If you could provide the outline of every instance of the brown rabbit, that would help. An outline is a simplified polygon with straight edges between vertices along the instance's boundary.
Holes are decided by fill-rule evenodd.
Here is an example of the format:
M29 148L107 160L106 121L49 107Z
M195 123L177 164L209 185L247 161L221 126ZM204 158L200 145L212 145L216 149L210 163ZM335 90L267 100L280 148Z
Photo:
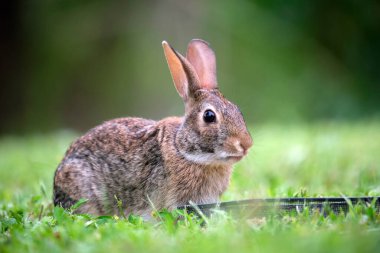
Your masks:
M189 43L186 58L174 50L166 41L162 42L164 51L175 86L185 105L185 117L169 117L159 121L136 118L126 118L114 119L92 129L73 143L55 172L54 183L54 204L67 208L82 198L89 200L76 211L80 213L88 213L96 215L118 214L119 210L116 199L120 200L126 216L131 213L148 217L153 208L161 209L166 208L170 210L191 201L198 204L216 202L228 186L233 164L241 159L252 145L252 139L247 129L242 115L237 106L224 98L217 87L215 54L206 41L195 39Z

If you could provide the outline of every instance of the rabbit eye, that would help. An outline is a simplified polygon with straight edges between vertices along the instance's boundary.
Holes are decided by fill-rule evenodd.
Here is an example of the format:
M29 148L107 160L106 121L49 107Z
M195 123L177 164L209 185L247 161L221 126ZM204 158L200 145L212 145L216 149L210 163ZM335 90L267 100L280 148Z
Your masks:
M212 123L216 121L216 115L213 111L208 109L208 110L205 111L203 115L203 118L206 123Z

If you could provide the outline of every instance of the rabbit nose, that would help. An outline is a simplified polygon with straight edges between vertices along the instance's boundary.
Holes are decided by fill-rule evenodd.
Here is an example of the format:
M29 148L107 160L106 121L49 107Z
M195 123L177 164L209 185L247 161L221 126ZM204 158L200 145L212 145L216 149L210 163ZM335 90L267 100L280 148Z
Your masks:
M242 137L240 141L240 145L244 152L244 155L246 155L248 151L248 150L253 144L253 142L252 138L249 133L248 133L243 136Z

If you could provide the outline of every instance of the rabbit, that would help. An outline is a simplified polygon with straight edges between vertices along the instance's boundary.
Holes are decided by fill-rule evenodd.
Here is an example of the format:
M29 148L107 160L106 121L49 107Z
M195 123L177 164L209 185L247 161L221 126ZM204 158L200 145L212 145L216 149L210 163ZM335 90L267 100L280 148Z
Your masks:
M228 187L232 171L232 165L244 157L252 145L252 139L239 108L225 98L219 90L217 84L215 54L207 42L199 39L192 39L188 45L186 57L175 51L166 41L161 42L176 90L184 102L185 112L184 117L170 117L157 121L140 118L121 118L108 121L92 129L72 143L55 172L53 198L54 205L68 208L81 199L88 200L74 212L96 215L117 215L121 212L125 215L133 214L151 218L152 211L164 209L172 210L191 201L197 204L201 204L217 202L222 194Z

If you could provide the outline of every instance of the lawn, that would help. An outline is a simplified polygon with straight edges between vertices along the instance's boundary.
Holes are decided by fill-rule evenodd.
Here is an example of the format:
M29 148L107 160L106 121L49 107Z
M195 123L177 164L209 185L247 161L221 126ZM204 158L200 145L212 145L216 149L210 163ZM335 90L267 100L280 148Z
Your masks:
M281 216L274 215L264 219L244 220L219 212L207 219L205 225L200 225L201 221L188 215L178 220L179 212L167 213L155 213L156 222L145 222L138 217L91 217L87 215L75 215L60 208L53 208L51 204L52 180L55 169L69 144L78 135L72 132L63 131L47 134L38 134L14 137L10 136L0 138L0 252L177 252L378 252L380 248L380 215L373 212L371 207L355 207L345 216L332 214L325 217L318 214L306 212L297 215ZM236 165L230 187L221 200L234 200L259 197L328 196L380 196L380 120L369 120L358 122L325 122L309 124L290 124L286 125L272 124L253 126L251 131L255 143L248 157Z

